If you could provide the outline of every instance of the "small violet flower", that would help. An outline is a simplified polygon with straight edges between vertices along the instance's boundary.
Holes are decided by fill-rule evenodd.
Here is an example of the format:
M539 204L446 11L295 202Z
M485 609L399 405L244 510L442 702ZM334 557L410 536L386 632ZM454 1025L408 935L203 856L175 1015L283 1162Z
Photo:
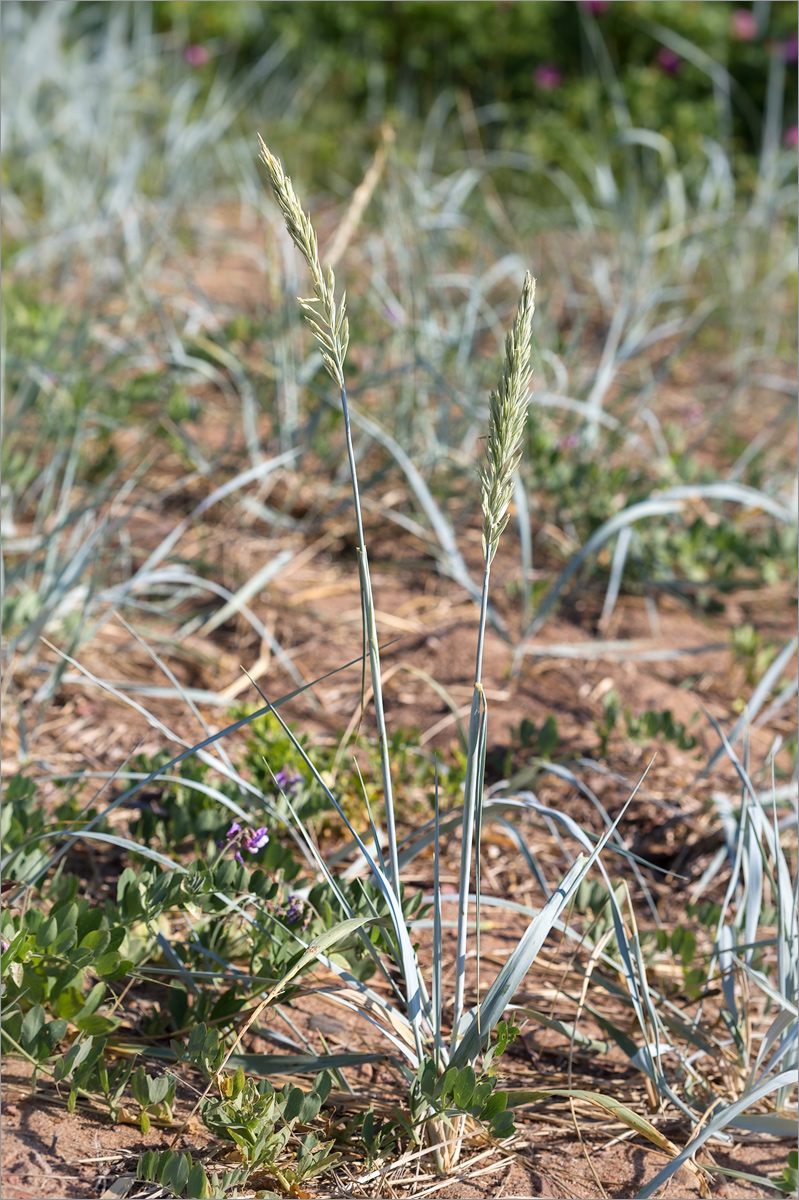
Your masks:
M270 840L267 827L261 827L256 830L245 837L244 844L248 853L254 854L258 852L266 846Z
M9 949L10 943L5 938L0 938L0 953L5 953ZM293 899L293 897L289 899Z
M559 67L551 63L543 63L535 69L532 76L535 86L541 90L546 91L553 91L559 88L563 80L562 72Z
M799 128L796 124L786 128L783 138L783 144L786 148L795 150L799 145Z
M610 7L610 0L580 0L580 6L595 16L600 16L607 12Z
M747 42L752 41L756 38L758 30L758 22L753 12L748 9L738 8L732 13L730 22L732 34L737 40Z
M242 851L252 854L256 854L267 845L270 840L267 827L260 827L255 830L244 830L238 821L233 821L226 834L224 845L231 849L235 849L235 859L244 866Z
M790 64L796 64L799 56L799 40L796 33L781 44L781 54L785 63Z
M677 53L667 47L664 46L659 49L656 58L657 65L667 74L672 75L676 75L680 73L682 66L682 59Z
M301 780L301 776L296 772L290 769L284 767L275 774L275 781L281 790L290 794L295 792Z
M304 916L304 902L294 895L290 895L288 899L289 901L284 918L287 924L294 924Z
M577 447L579 443L579 438L574 434L567 434L560 438L557 443L558 449L568 449Z
M184 51L184 59L191 67L201 67L207 64L210 59L210 54L205 46L198 44L187 45Z

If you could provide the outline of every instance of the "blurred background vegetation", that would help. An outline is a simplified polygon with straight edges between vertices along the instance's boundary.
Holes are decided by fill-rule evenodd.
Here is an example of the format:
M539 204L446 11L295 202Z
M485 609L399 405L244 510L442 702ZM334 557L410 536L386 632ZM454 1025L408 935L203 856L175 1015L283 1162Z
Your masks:
M2 169L4 356L3 500L7 557L5 625L27 655L39 633L69 618L78 643L89 636L86 615L144 591L145 575L105 543L104 508L134 471L147 505L159 511L186 487L209 489L216 472L239 469L243 446L254 470L269 445L286 452L310 446L334 495L340 487L340 417L295 307L300 281L257 162L256 131L282 157L315 221L326 256L362 181L372 173L368 202L353 221L341 271L349 296L352 398L366 411L363 454L404 489L390 517L423 538L445 573L463 579L465 569L431 512L466 537L475 513L474 463L484 428L484 403L525 267L538 272L534 390L517 505L525 622L559 565L594 573L611 613L621 582L716 602L710 591L784 579L795 565L794 439L781 434L795 411L797 8L786 2L567 2L381 3L196 2L92 3L4 3ZM662 489L701 486L729 519L687 514L682 493L656 522L638 508ZM322 509L297 501L293 484L275 512L258 510L267 527L310 530ZM149 461L155 446L174 457L168 486ZM623 511L632 531L610 549L617 526L583 547ZM769 519L752 516L752 492L761 488ZM202 578L222 569L201 560ZM408 454L424 482L404 469Z
M373 0L337 2L154 0L155 28L172 36L176 48L208 83L220 71L231 79L277 52L284 73L304 72L305 104L313 103L313 121L301 120L299 132L308 154L307 175L325 183L329 172L355 171L354 153L385 119L395 125L426 117L445 90L465 91L480 113L481 135L486 148L520 149L558 166L581 155L591 160L609 132L602 113L611 107L614 123L657 130L673 142L680 163L688 161L705 138L721 136L740 176L753 180L752 158L760 152L770 71L775 60L787 70L782 135L791 139L796 125L796 7L785 0L757 0L750 6L718 0L630 0L626 3L496 0L457 4L414 0ZM73 30L78 38L105 27L112 4L78 3Z
M782 58L788 70L785 129L796 124L796 8L791 2L756 2L752 6L696 0L631 0L625 3L524 2L487 0L461 4L412 0L371 0L331 4L322 2L211 3L200 0L157 0L154 6L157 25L185 42L189 57L201 65L205 53L211 70L223 63L232 74L262 57L281 39L298 65L314 66L325 111L314 114L328 130L329 143L320 145L318 167L335 159L361 123L424 116L445 89L467 90L475 107L496 106L486 137L489 144L509 143L561 164L566 146L590 153L607 96L616 109L626 109L631 125L658 130L673 141L679 157L687 160L705 137L718 135L720 124L743 171L744 156L759 151L771 56Z

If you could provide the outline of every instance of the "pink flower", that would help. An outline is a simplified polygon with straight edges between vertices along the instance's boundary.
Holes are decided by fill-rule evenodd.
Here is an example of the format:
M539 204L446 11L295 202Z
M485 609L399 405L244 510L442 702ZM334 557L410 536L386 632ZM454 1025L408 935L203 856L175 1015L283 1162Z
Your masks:
M796 63L799 52L798 40L797 35L794 35L781 44L781 53L784 61L788 64L792 64Z
M680 72L682 65L682 59L677 53L667 47L663 46L659 50L656 57L656 61L659 67L666 73L672 75L676 75Z
M751 10L739 8L734 11L731 16L731 27L732 35L738 40L747 42L755 39L758 31L757 19Z
M607 12L610 7L610 0L580 0L580 6L594 16L598 17Z
M799 145L799 128L796 124L786 128L783 138L783 144L786 148L795 150Z
M186 47L184 51L184 59L191 67L200 67L206 65L210 59L210 54L205 46L198 44L193 44Z
M532 78L536 87L544 91L554 91L561 85L563 78L560 68L551 63L545 63L540 65L534 70Z

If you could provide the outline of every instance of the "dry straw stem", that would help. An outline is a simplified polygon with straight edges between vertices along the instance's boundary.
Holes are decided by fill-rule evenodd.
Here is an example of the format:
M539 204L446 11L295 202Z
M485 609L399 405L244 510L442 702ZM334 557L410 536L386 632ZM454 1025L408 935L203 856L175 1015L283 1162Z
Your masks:
M513 329L506 336L504 365L496 391L491 391L489 405L489 430L486 441L487 464L481 471L483 522L483 550L488 565L493 560L501 534L508 522L508 511L513 491L513 478L521 457L521 440L528 407L528 392L532 371L530 363L531 353L532 319L534 312L535 281L527 271Z
M345 294L337 307L335 299L335 279L332 267L324 274L319 258L317 238L309 216L301 207L290 179L285 173L279 160L272 154L258 134L261 151L261 158L268 170L271 187L283 215L288 232L305 259L311 273L315 297L298 299L316 339L320 345L327 370L340 388L344 388L344 363L349 337Z

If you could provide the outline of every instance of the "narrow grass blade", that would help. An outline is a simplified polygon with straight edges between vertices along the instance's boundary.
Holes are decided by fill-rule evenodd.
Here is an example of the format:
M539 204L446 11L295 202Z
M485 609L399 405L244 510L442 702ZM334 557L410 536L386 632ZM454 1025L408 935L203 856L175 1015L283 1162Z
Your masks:
M461 1040L456 1044L451 1056L450 1065L458 1068L474 1062L531 966L555 920L576 890L590 866L590 861L581 855L541 911L533 921L491 986L481 1006L479 1027L474 1013Z
M341 1053L332 1055L270 1054L232 1054L227 1065L234 1069L240 1066L247 1073L268 1078L274 1075L315 1074L321 1071L361 1066L370 1063L385 1063L390 1056L378 1053ZM175 1055L170 1048L159 1046L148 1046L147 1057L166 1062L174 1061ZM140 1052L138 1046L113 1043L121 1050Z
M434 895L433 938L433 957L431 987L432 1012L434 1025L434 1041L436 1058L439 1068L442 1045L442 1017L443 1001L442 978L442 924L440 874L440 803L438 773L438 762L436 757L435 764L435 807L434 830L434 870L433 891Z
M697 783L707 776L726 751L725 742L732 746L743 734L747 727L755 718L788 664L796 653L799 639L795 638L786 644L767 669L751 696L744 711L737 720L730 731L722 740L722 744L711 756L709 760L694 782ZM721 732L717 722L707 714L717 731Z
M799 1073L795 1070L785 1072L761 1085L737 1101L725 1107L715 1115L669 1164L656 1174L648 1184L637 1193L635 1200L648 1200L655 1195L662 1185L668 1181L682 1165L687 1163L705 1141L729 1125L732 1121L770 1093L788 1085L795 1085L799 1079ZM795 1121L792 1126L792 1132L795 1133Z
M350 918L324 931L316 937L302 956L285 974L270 992L265 1000L267 1004L273 1003L285 989L293 978L309 964L326 951L332 948L345 938L373 921L372 916Z
M783 523L795 524L795 515L765 493L743 485L730 482L690 486L677 486L654 493L646 500L632 505L608 519L591 536L577 554L573 556L545 597L535 618L527 630L514 656L514 671L518 671L521 659L524 655L524 641L539 630L565 587L586 559L598 550L615 535L640 520L655 516L666 516L683 513L687 501L694 497L738 503L747 508L761 509Z
M205 635L222 625L236 613L242 612L244 606L283 570L294 557L294 550L284 549L274 556L235 593L230 600L200 627L199 634Z
M333 806L347 825L367 863L389 907L394 929L400 950L400 961L406 988L406 998L410 1020L414 1028L418 1033L422 1010L415 955L409 937L401 907L397 895L386 876L373 858L304 748L277 711L270 706L267 711L272 711L283 729Z
M194 521L217 503L257 479L262 480L274 471L296 460L300 453L300 449L292 449L264 462L260 462L217 488L195 507L190 514L173 529L152 552L136 574L131 582L149 574L171 551Z
M610 622L620 591L624 568L632 536L632 530L631 526L626 526L619 532L613 554L609 580L604 602L598 625L599 631L604 631Z

